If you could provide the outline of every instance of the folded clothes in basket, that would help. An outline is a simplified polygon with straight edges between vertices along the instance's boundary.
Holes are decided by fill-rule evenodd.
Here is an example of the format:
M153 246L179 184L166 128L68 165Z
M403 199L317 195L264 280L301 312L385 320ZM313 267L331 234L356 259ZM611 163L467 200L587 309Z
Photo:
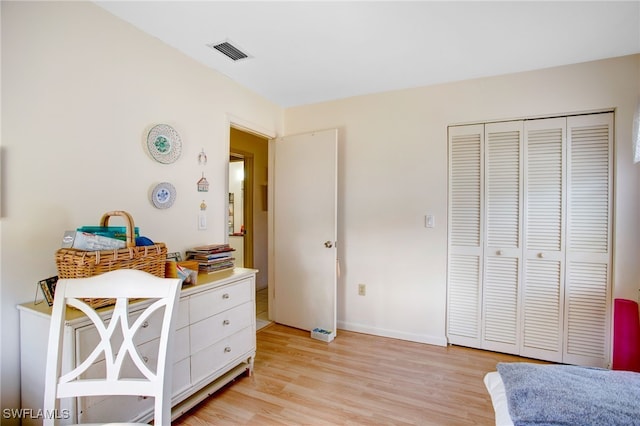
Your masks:
M65 231L62 241L61 248L73 248L81 250L93 251L115 249L126 248L126 241L122 240L94 234L88 232L74 231Z

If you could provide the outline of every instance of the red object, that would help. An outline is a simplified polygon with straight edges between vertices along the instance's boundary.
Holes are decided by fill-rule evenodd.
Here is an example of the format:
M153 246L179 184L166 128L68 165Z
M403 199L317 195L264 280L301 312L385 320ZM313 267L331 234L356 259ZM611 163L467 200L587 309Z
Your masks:
M613 362L612 369L640 372L640 321L638 303L632 300L620 299L615 299L614 304L614 335Z

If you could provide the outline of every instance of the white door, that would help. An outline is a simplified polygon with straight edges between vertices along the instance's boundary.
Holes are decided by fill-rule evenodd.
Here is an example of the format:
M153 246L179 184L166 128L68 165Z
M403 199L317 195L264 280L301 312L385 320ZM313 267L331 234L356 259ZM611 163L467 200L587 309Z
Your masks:
M337 235L337 129L278 138L270 143L273 166L273 260L274 294L272 315L275 322L306 330L320 328L332 331L334 336L336 331L337 255L336 245Z
M483 299L482 330L482 349L517 354L519 350L520 325L518 319L522 262L522 237L521 233L522 213L522 157L523 125L521 120L511 122L491 123L485 124L485 218Z
M563 362L600 367L606 367L610 361L611 255L613 181L613 113L601 114L567 118L568 159L567 244L564 321L565 319Z
M558 362L562 362L562 343L564 291L566 204L566 150L565 117L525 121L525 146L524 257L524 282L522 296L522 317L523 331L521 355Z
M484 205L482 186L484 169L483 157L484 141L484 124L449 127L449 194L448 239L449 243L448 258L448 287L447 332L449 343L475 347L481 347L481 324L483 239L482 228Z

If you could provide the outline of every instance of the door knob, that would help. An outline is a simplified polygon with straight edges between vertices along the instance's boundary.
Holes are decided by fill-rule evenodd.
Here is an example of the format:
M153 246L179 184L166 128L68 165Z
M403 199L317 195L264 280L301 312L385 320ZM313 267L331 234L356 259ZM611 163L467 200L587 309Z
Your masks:
M325 241L325 243L324 244L326 248L330 248L333 247L333 243L330 241Z

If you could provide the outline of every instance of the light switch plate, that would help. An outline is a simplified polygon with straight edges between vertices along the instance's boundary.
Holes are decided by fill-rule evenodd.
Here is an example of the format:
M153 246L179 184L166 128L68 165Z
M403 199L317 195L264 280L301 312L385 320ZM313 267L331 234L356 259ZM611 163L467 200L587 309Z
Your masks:
M207 228L207 219L205 214L201 213L198 217L198 229L201 230L206 230Z
M430 214L425 216L425 227L428 228L434 228L435 226L435 220L434 215L433 215Z

